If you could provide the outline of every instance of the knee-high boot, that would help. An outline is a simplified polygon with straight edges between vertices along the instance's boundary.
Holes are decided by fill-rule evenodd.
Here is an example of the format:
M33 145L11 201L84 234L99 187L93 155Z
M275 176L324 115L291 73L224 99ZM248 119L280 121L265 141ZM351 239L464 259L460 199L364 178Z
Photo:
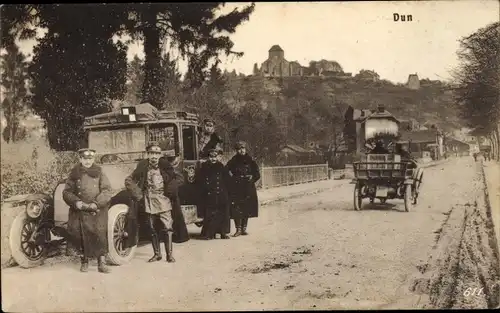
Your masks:
M167 231L169 232L165 232L165 243L164 241L166 252L166 261L170 263L176 262L173 256L173 247L172 238L173 232L171 231Z
M154 253L153 257L152 257L147 261L149 262L153 262L161 260L162 258L160 247L160 244L158 236L155 234L153 234L152 237L152 245Z
M241 235L242 233L242 220L240 219L235 219L234 221L235 223L236 231L234 235L233 236L233 237L237 237Z
M242 227L241 234L244 235L248 235L248 233L246 231L248 223L248 218L244 218L243 220L242 218Z

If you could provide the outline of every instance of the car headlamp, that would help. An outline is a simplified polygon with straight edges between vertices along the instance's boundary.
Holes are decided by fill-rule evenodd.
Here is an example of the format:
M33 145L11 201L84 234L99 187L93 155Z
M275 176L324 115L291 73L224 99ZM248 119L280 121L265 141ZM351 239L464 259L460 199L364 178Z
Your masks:
M38 218L41 214L43 209L43 203L40 201L31 201L33 202L29 202L26 208L26 212L29 217L34 219Z

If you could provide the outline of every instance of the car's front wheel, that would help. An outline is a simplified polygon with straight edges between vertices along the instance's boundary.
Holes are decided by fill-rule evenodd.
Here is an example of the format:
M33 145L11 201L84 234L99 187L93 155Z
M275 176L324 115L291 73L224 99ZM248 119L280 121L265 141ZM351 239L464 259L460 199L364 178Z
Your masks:
M126 221L129 208L126 204L116 204L109 209L108 214L108 245L109 251L107 257L108 262L113 265L122 265L128 263L134 256L137 246L137 241L133 246L127 247L126 243L128 239L128 235L126 231Z
M39 232L38 228L39 220L29 218L23 209L15 218L10 229L9 241L12 257L19 266L23 268L32 268L41 265L47 256L47 246L45 243L45 232Z

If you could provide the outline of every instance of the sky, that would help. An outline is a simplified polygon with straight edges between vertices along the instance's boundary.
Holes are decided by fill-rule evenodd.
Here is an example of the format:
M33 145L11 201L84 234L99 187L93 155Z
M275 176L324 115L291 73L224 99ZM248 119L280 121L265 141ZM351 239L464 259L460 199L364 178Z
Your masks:
M461 0L461 1L355 2L269 2L257 3L254 13L250 16L250 20L239 26L235 34L230 36L235 44L234 50L244 52L244 56L240 58L223 58L222 68L230 71L234 69L239 73L252 74L254 62L260 66L267 58L269 48L276 44L283 48L287 61L297 61L307 67L310 61L324 59L338 62L344 70L354 75L362 69L375 70L382 79L387 79L395 83L406 83L409 73L417 73L420 78L449 80L453 69L458 65L457 52L460 38L470 35L479 29L499 20L499 0ZM129 46L128 58L132 59L136 54L143 59L142 43L134 43ZM412 22L393 22L393 13L412 15ZM21 49L24 53L31 53L35 41L20 43ZM244 7L246 3L227 3L224 12L228 12L237 7ZM179 68L183 73L186 68L186 62L179 60Z

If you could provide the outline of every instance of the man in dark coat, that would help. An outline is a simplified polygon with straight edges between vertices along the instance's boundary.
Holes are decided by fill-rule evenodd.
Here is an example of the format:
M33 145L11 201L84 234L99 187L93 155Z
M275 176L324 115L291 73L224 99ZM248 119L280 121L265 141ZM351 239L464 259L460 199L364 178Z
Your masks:
M260 172L257 164L246 151L246 144L240 141L235 146L237 153L226 165L231 178L230 190L231 210L231 218L234 219L236 230L234 237L248 234L246 231L248 223L248 218L258 217L258 209L259 205L255 183L260 179Z
M65 188L63 192L63 199L70 207L68 219L68 239L69 243L82 252L81 265L80 271L84 272L88 272L88 266L89 258L93 257L97 257L98 261L98 272L107 273L111 272L105 265L105 256L108 252L108 245L107 234L109 201L111 198L111 186L108 179L99 166L93 163L96 151L91 149L79 149L80 163L73 168L66 182Z
M177 173L167 160L161 157L161 148L156 144L152 144L148 146L148 159L141 160L134 171L125 181L125 188L130 191L135 201L135 205L145 212L148 217L148 224L151 232L154 255L148 262L161 261L160 240L155 228L155 222L158 218L163 224L166 253L168 262L174 262L172 241L179 243L189 240L187 229L182 212L178 195L178 187L183 181L183 176Z
M216 134L215 129L215 122L211 119L205 119L203 122L203 130L199 136L199 144L198 148L200 159L208 159L210 150L215 149L222 150L223 140Z
M218 232L222 239L231 239L227 234L230 233L230 225L229 202L227 187L229 183L229 173L225 167L218 159L219 151L212 148L209 152L209 160L201 165L196 180L201 194L199 204L204 220L202 231L201 231L203 238L207 240L214 239Z

